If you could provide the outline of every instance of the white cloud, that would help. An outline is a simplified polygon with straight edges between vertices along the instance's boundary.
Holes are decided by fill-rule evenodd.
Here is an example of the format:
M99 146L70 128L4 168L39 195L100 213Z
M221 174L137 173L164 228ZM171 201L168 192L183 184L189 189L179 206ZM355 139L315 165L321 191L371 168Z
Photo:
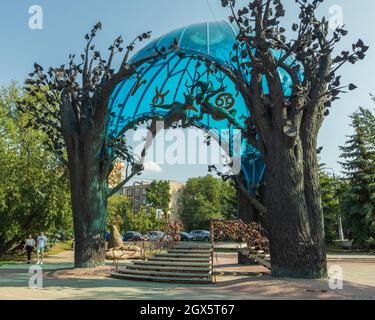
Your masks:
M144 163L144 171L142 171L146 174L153 173L159 173L163 171L161 167L156 163L152 161L149 161Z

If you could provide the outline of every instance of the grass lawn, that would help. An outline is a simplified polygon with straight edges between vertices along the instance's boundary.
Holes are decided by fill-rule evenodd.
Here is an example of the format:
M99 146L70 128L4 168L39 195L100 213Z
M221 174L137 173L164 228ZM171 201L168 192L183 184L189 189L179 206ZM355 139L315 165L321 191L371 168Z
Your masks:
M0 258L0 266L11 264L20 263L20 262L25 263L26 261L26 252L21 250L17 250L17 251L11 254L5 255L4 256ZM71 250L72 246L72 242L73 241L69 240L68 241L64 241L55 243L47 248L45 252L44 257L46 257L57 254L64 251Z

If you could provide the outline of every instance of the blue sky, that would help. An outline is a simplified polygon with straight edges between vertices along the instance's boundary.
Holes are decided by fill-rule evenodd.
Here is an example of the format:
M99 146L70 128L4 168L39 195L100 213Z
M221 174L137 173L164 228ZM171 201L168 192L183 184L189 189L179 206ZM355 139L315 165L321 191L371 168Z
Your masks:
M80 53L83 45L83 37L98 20L102 21L103 29L97 39L97 48L104 50L118 34L129 40L141 32L152 30L154 38L181 26L199 22L226 19L229 12L220 7L220 0L100 0L2 0L0 12L0 39L1 43L0 64L0 85L7 85L13 80L21 83L27 74L32 71L32 66L35 61L45 66L65 64L69 53ZM343 8L343 21L350 33L340 45L339 50L349 48L357 38L362 38L370 47L366 60L354 66L349 65L342 69L343 80L354 83L359 87L355 92L342 96L342 100L335 104L320 133L319 144L324 147L321 157L322 161L338 173L341 169L337 162L339 153L338 146L344 144L346 135L351 134L348 117L359 105L373 107L368 93L375 92L375 83L373 79L375 71L375 25L374 21L375 1L371 0L326 0L320 11L321 14L330 17L329 9L336 4ZM139 177L144 179L163 178L180 181L192 176L207 174L207 166L172 166L164 165L161 173L149 173ZM43 30L31 30L28 26L29 15L28 10L31 5L39 5L43 8L44 26ZM294 1L285 0L287 14L285 21L287 25L291 24L296 13Z

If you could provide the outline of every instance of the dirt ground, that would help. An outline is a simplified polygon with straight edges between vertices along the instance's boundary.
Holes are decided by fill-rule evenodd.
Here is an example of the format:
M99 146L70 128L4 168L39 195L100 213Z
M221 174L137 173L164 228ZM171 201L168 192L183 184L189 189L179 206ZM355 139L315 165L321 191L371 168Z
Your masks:
M42 289L29 288L29 265L20 263L0 267L0 299L151 299L155 300L170 299L310 299L375 299L375 256L362 255L328 255L329 266L331 273L339 267L343 272L343 290L330 290L328 279L319 280L276 279L271 277L268 270L260 266L237 265L237 254L227 253L217 254L216 265L215 269L217 273L215 284L209 285L168 284L160 283L120 280L107 276L112 264L109 260L105 266L93 270L79 269L73 269L73 251L67 251L46 259L43 268L43 285Z

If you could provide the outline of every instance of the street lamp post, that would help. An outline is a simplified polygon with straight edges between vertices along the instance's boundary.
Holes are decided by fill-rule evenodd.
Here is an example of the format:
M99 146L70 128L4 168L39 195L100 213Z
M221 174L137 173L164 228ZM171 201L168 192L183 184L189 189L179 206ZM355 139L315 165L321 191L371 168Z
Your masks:
M331 170L332 172L332 176L336 186L335 189L335 196L337 197L337 201L339 212L336 218L337 218L339 240L336 241L344 248L351 248L353 241L345 240L344 235L342 223L342 218L340 212L340 201L337 190L339 184L339 180L338 180L334 169L329 167L325 167L322 169Z

